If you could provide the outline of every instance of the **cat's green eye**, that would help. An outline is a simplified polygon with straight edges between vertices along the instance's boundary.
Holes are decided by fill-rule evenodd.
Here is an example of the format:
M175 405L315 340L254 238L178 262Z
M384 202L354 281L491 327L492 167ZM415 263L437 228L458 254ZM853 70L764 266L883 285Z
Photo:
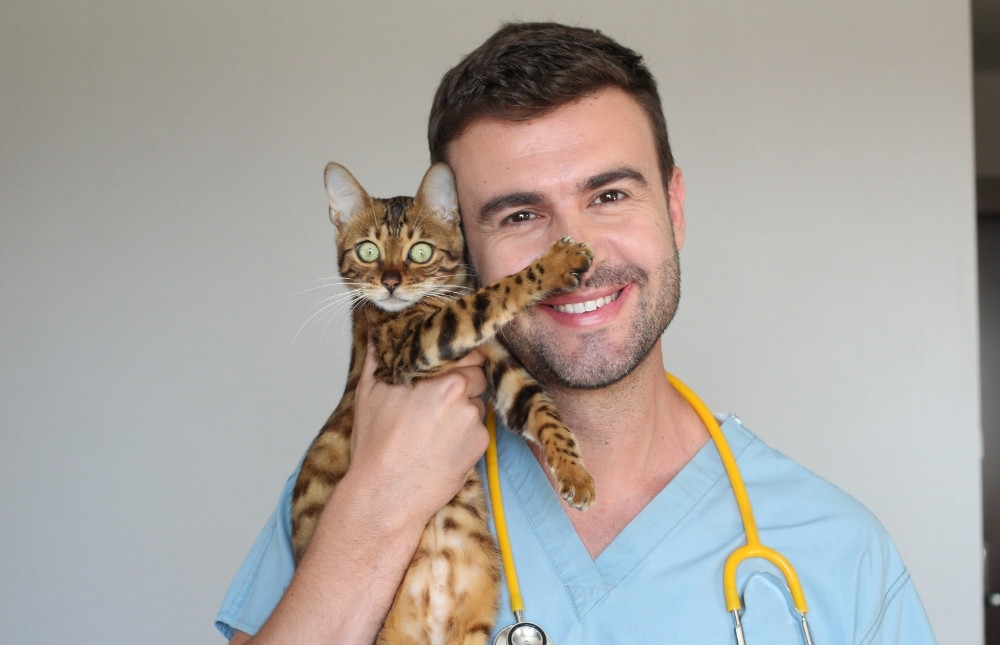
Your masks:
M363 241L355 247L357 257L363 262L368 263L372 263L379 259L380 253L377 245L370 241Z
M409 251L409 256L410 260L416 263L421 264L428 262L432 257L434 249L430 244L423 242L418 242L411 247Z

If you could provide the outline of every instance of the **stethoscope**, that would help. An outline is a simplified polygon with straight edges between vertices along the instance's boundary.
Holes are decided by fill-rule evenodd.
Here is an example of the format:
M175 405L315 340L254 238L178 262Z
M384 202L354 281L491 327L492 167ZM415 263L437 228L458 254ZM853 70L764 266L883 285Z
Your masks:
M743 606L737 583L737 570L740 564L751 558L762 558L772 563L783 575L796 612L805 645L813 645L807 617L808 608L798 575L788 560L777 551L761 544L746 488L732 452L718 422L698 396L680 380L668 373L667 380L694 409L705 426L719 454L735 497L745 533L746 544L736 549L726 559L723 574L723 590L727 610L733 617L736 644L746 645L742 622ZM499 480L497 446L496 417L492 409L487 409L486 424L490 438L486 456L488 485L496 532L515 622L501 630L492 645L553 645L551 640L538 624L524 621L524 605L519 586L504 513Z

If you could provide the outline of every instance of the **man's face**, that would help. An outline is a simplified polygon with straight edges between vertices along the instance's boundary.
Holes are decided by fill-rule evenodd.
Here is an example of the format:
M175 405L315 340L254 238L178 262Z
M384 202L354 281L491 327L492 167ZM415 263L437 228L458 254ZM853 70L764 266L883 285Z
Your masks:
M683 180L677 169L665 191L650 125L644 112L632 98L618 89L607 89L560 108L544 117L518 123L489 118L476 121L448 147L448 160L455 174L465 233L472 261L484 285L520 270L562 236L590 244L595 261L578 290L549 299L519 316L501 333L510 349L543 384L589 389L619 381L659 345L659 337L675 313L679 292L677 251L684 239Z

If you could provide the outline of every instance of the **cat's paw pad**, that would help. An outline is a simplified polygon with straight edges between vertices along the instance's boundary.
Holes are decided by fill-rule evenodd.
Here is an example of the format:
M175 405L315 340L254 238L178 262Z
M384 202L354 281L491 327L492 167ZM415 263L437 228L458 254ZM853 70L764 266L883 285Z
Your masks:
M593 254L588 244L575 242L569 237L564 237L553 244L548 251L538 262L539 272L542 278L543 286L548 289L567 290L579 286L582 275L592 266Z
M591 476L581 464L572 464L564 463L555 474L560 496L571 506L579 510L585 510L596 500L596 490L594 482Z

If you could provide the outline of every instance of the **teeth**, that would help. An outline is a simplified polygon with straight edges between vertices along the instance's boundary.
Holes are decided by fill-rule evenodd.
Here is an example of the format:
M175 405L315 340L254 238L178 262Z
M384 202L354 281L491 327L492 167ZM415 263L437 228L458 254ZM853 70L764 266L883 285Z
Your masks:
M558 312L578 314L593 311L602 307L617 299L619 292L594 300L591 300L579 303L574 303L563 305L553 305L553 309Z

